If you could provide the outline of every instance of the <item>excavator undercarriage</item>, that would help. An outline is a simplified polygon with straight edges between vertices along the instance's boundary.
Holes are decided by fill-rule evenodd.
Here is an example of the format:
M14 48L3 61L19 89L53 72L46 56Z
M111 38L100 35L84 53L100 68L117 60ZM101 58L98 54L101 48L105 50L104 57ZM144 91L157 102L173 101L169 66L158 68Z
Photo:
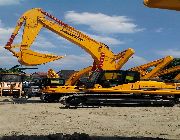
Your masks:
M43 98L44 101L49 102L59 101L65 105L69 107L80 106L100 106L104 105L108 106L125 105L168 105L172 106L176 103L179 103L180 91L180 83L167 83L156 81L150 81L146 80L144 81L140 80L140 74L134 71L112 70L107 71L103 71L95 72L91 75L86 83L83 87L75 86L60 86L54 89L45 90L50 92L43 94L45 98Z

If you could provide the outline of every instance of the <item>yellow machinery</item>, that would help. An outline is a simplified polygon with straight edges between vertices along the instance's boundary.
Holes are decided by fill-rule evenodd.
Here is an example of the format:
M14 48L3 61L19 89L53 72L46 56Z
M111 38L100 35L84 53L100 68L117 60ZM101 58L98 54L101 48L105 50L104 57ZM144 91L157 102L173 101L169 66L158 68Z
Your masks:
M92 66L90 66L88 67L83 69L78 72L76 72L70 76L67 80L65 84L67 86L71 86L75 85L79 78L85 74L86 74L90 75L88 73L92 71Z
M74 92L78 91L76 86L73 86L82 75L91 71L92 70L116 70L120 69L128 60L134 53L134 50L130 48L124 51L123 51L116 55L110 50L108 46L91 38L83 33L68 25L46 12L39 8L35 8L30 10L23 14L19 20L15 29L5 47L7 49L12 52L15 57L17 57L19 62L24 65L36 65L45 63L56 60L63 57L46 54L40 54L29 49L40 31L43 27L55 33L73 43L79 46L83 49L88 53L89 53L94 60L93 66L86 68L71 76L66 82L65 86L47 86L43 88L43 92L49 94L54 93ZM20 45L13 45L13 41L18 33L18 32L23 24L24 24L23 36ZM51 70L49 70L49 77L52 77L56 74ZM13 49L18 47L21 51L17 52Z
M105 104L120 103L127 98L131 102L135 99L141 100L143 102L150 102L155 103L159 101L163 101L173 102L179 100L180 90L180 83L168 83L153 81L141 81L140 77L140 73L135 71L127 71L119 70L128 60L132 55L134 53L133 49L129 49L116 55L105 44L96 41L88 36L68 25L59 20L41 9L36 8L28 11L21 17L15 30L5 48L12 52L19 60L22 64L29 65L35 65L44 63L52 61L62 57L55 56L51 57L51 55L45 54L41 54L34 52L29 49L31 45L37 36L41 28L44 27L61 36L84 49L86 52L90 54L94 61L93 68L92 66L93 71L89 78L84 87L75 86L73 85L79 76L83 73L87 72L92 69L90 67L81 71L70 78L70 81L67 81L66 86L62 86L64 85L62 81L50 81L50 85L46 86L43 90L47 96L42 96L43 100L51 101L58 100L57 96L53 96L49 97L51 95L65 96L62 101L67 105L74 105L91 104ZM163 67L167 65L171 60L172 62L172 57L168 56L170 57L165 58L165 63L156 63L156 67L148 74L143 75L149 77L155 74ZM18 32L18 31L25 21L24 30L21 45L12 45L14 39ZM12 49L16 47L20 47L20 52L16 52Z
M180 80L180 72L174 79L176 80Z
M161 73L161 70L171 62L173 61L173 57L171 56L167 56L167 57L153 61L143 65L129 69L131 71L136 71L140 72L141 79L151 79L157 76L158 73ZM151 67L155 67L153 69L148 71L149 67L150 69Z
M95 62L95 64L96 68L100 68L104 69L109 70L119 69L122 65L128 61L129 57L131 57L134 52L134 50L130 48L126 51L126 57L121 57L122 53L120 53L116 55L110 50L108 46L100 42L96 41L83 33L68 25L64 23L60 20L39 8L34 8L24 13L19 20L15 29L11 36L11 37L5 47L7 49L11 52L12 52L15 57L17 57L20 63L26 65L36 65L45 63L53 61L62 58L62 56L57 56L46 54L42 54L35 52L29 49L40 31L43 27L57 34L75 44L79 46L83 49L89 54L90 54ZM24 23L24 27L22 39L20 45L13 45L13 41L18 33L18 32ZM13 49L18 47L21 51L17 52Z
M154 77L157 77L168 74L178 71L180 72L180 68L179 64L178 66L174 66L174 67L168 69L164 69L161 71L155 74L154 73ZM180 73L173 79L178 81L179 79L180 81L179 75L180 77Z
M167 69L166 67L166 69L164 68L174 60L172 56L166 56L166 57L150 62L146 64L141 65L133 68L129 69L129 71L138 71L140 74L141 80L160 80L160 76L161 76L175 72L180 72L180 66L178 65ZM173 79L177 81L180 80L179 78L179 74Z
M159 8L164 9L175 10L180 11L180 1L178 0L144 0L144 4L149 7L152 8Z
M75 94L64 93L65 96L61 100L62 103L67 106L79 106L100 105L109 105L128 104L126 103L133 104L151 104L164 105L162 104L174 105L174 103L179 103L180 93L180 83L168 83L148 80L144 81L143 82L140 78L140 73L134 71L112 70L108 70L106 71L99 71L93 72L86 84L85 88L83 89L79 89L79 91L74 93Z
M59 78L59 76L53 69L49 69L47 75L48 78Z

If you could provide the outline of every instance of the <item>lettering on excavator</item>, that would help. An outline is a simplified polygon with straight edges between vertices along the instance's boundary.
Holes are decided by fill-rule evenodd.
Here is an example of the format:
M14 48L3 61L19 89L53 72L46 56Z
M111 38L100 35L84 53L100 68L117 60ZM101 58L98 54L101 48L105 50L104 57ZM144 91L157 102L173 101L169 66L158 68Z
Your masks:
M62 28L60 31L64 32L64 33L73 37L76 39L81 40L79 41L83 41L82 37L81 39L80 36L77 36L67 31L64 31Z

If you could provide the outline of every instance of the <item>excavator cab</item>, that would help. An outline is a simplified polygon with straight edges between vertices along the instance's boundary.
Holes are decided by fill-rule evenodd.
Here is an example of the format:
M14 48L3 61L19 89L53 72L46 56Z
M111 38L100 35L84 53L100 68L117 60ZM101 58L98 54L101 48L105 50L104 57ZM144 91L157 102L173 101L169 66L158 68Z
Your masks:
M86 84L86 88L92 88L96 85L94 84L98 84L100 85L104 88L108 88L113 87L119 85L130 83L133 83L140 80L140 73L135 71L131 71L117 70L105 70L103 71L97 71L93 72Z
M65 79L61 78L46 78L42 79L42 87L47 87L48 86L52 87L63 86L65 85Z

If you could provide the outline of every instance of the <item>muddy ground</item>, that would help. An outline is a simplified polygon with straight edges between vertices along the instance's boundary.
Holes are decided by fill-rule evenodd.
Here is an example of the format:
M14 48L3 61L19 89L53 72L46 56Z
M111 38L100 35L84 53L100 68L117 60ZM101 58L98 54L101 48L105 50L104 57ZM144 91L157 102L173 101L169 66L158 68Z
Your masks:
M38 98L24 99L19 99L14 101L10 98L4 97L0 97L0 135L1 139L7 139L14 138L13 135L20 139L23 137L19 135L24 135L29 138L33 136L33 137L37 138L51 136L47 138L59 137L59 139L65 137L74 136L78 138L81 137L87 137L82 139L89 139L87 138L96 139L108 139L112 140L117 139L149 139L163 138L166 139L180 139L180 106L168 107L113 107L91 108L86 108L68 109L64 108L61 104L57 103L42 103Z

